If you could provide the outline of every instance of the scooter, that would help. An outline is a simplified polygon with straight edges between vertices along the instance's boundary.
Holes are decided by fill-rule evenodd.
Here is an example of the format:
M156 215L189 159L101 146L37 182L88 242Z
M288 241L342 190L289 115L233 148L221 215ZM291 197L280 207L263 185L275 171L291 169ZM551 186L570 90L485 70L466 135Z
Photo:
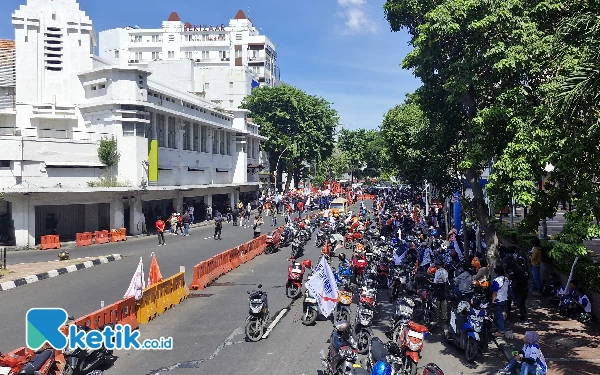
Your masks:
M20 375L54 375L61 372L64 366L65 360L62 352L51 348L45 348L37 351L35 355L26 363L21 368L17 374Z
M266 254L270 254L274 253L278 251L282 236L281 231L277 230L276 231L269 233L266 238L266 246L264 252Z
M263 336L265 327L270 320L270 314L268 306L267 293L260 290L262 288L262 284L258 284L258 290L252 292L248 291L249 297L249 314L246 320L246 325L245 329L246 337L249 341L256 342L260 340Z
M342 321L349 321L351 314L351 309L350 307L352 302L353 296L352 292L347 290L340 290L339 293L338 301L335 308L334 313L334 323Z
M465 301L461 301L456 308L451 310L450 324L445 327L444 334L446 341L452 343L465 351L465 359L469 362L474 362L477 356L481 352L486 352L488 349L489 328L491 320L486 314L487 302L481 303L478 310Z
M304 294L302 324L305 325L311 325L315 323L318 317L319 313L318 306L316 298L313 297L307 289Z
M294 299L298 298L301 294L302 284L304 274L306 269L305 269L304 265L298 262L292 261L288 268L288 276L286 284L286 293L287 297Z
M86 375L97 369L112 365L117 358L113 355L113 350L110 350L103 346L102 348L95 350L89 350L78 348L79 347L72 349L67 347L63 352L65 359L65 366L60 375ZM85 326L77 326L78 331L89 331L89 327ZM107 326L111 326L114 330L114 322L98 329L102 331Z
M359 306L355 313L355 317L353 331L357 345L358 353L361 354L365 354L368 352L370 339L373 335L372 324L374 316L375 304L375 291L365 288L364 287L359 298Z

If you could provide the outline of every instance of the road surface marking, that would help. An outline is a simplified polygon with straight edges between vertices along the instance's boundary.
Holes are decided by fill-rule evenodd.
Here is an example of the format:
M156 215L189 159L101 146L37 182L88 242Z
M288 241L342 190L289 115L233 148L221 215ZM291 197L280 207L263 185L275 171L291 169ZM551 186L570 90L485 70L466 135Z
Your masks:
M267 338L272 330L276 325L289 310L289 308L284 308L286 309L281 310L279 314L277 316L269 326L266 331L262 337L263 339Z

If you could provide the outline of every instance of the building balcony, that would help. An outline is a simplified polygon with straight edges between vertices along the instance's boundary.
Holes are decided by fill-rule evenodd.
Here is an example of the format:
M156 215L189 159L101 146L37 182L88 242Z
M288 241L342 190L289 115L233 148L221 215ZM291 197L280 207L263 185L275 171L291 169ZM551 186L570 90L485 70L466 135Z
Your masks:
M195 58L197 59L191 59L193 60L197 63L202 63L223 64L229 64L230 59L228 58L222 59L224 58L203 58L205 59L199 58Z
M181 46L185 48L186 47L204 47L208 46L215 47L229 47L230 43L229 40L225 39L223 40L209 40L183 41L181 42Z

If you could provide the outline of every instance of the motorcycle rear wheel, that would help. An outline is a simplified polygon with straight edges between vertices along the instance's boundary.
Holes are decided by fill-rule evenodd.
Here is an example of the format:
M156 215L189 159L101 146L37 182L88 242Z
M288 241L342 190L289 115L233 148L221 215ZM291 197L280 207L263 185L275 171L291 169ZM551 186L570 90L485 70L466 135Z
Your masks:
M369 345L371 336L369 332L365 329L362 329L357 333L356 338L358 353L362 355L367 353L369 349Z
M352 242L346 241L344 245L344 248L348 250L352 248Z
M471 363L475 361L479 352L479 344L476 340L471 337L469 337L466 344L465 349L465 357L466 361Z
M301 290L297 285L293 284L292 284L286 288L286 293L289 298L294 299L298 298L301 294Z
M404 371L403 373L406 375L416 375L417 371L417 364L411 359L410 358L405 358L406 362L405 366Z
M267 254L272 254L274 251L274 247L273 245L269 245L265 248L264 253Z
M308 308L306 312L303 315L302 320L302 324L305 325L311 325L315 323L318 316L318 312L311 308Z
M264 327L263 326L259 320L250 320L246 325L245 330L246 336L250 341L255 342L259 341L262 338L263 334Z

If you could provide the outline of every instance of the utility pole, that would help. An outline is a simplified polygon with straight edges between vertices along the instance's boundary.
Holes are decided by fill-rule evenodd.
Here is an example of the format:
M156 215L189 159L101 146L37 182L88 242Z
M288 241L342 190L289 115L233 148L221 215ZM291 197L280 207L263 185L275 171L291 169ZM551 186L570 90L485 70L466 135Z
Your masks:
M278 169L281 157L290 146L287 146L281 153L278 158L275 169L274 178L275 184L274 182L275 188L276 193L277 191L277 183Z
M426 205L425 212L425 216L427 216L429 212L429 206L428 193L428 189L429 185L425 179L425 207Z

